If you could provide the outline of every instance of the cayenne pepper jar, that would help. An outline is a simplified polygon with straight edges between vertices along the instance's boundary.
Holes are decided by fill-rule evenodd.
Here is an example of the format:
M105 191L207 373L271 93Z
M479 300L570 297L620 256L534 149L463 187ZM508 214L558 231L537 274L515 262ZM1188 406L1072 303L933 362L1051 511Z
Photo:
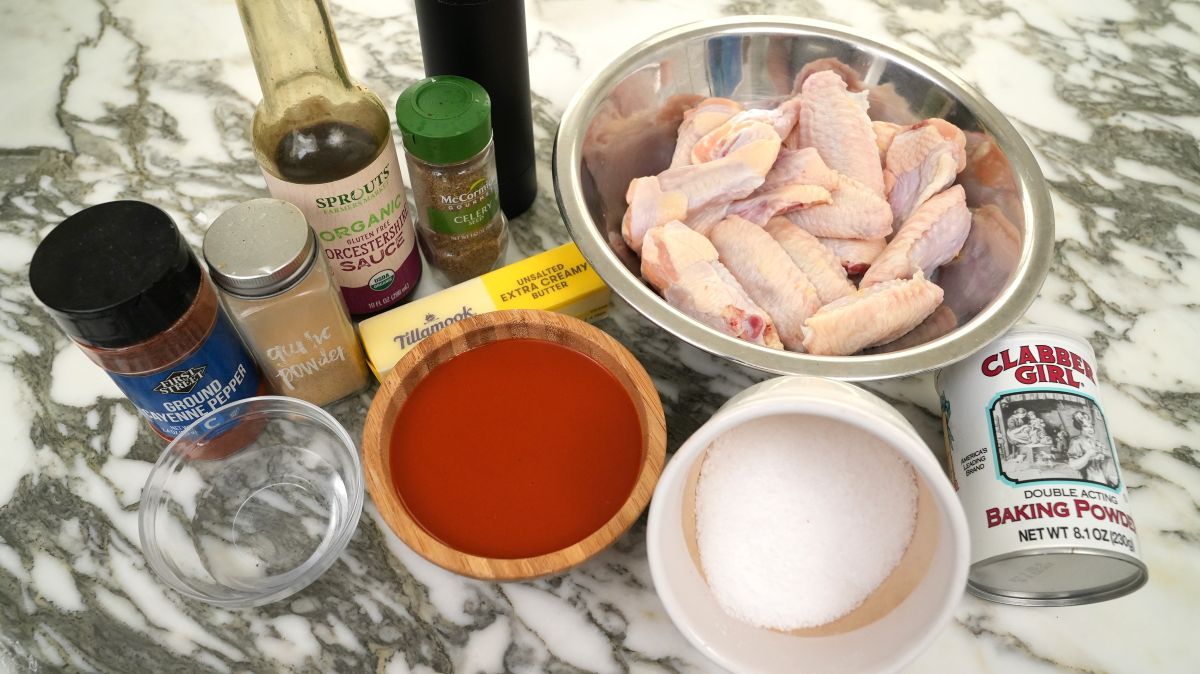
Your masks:
M210 226L203 243L204 256L224 304L273 391L323 406L363 389L368 383L368 368L343 298L319 249L316 236L300 209L289 202L261 197L235 206L220 215Z
M442 281L454 284L479 276L498 267L508 246L507 222L500 208L493 148L489 96L480 85L468 79L455 76L436 76L418 82L401 93L396 105L397 123L401 133L417 208L418 238L426 258Z
M169 441L207 413L231 401L259 394L260 375L220 306L214 290L198 260L169 216L153 205L136 201L116 201L93 206L70 216L50 232L36 249L30 264L30 286L66 334L96 363L104 368L159 436Z

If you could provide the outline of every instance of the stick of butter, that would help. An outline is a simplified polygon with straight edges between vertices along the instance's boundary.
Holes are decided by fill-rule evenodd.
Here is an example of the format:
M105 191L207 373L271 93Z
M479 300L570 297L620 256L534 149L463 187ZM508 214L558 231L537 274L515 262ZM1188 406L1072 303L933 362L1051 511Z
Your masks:
M398 360L420 340L464 318L492 311L512 309L535 309L558 312L589 321L599 320L607 314L610 303L610 291L573 243L568 243L392 309L359 323L360 334L371 369L381 382Z

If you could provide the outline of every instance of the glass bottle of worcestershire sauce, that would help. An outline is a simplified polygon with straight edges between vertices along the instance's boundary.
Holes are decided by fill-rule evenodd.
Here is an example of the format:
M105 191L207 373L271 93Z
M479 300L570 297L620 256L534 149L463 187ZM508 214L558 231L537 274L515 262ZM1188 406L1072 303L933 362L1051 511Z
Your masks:
M400 302L415 289L421 273L421 262L386 108L377 96L348 77L324 0L238 0L237 4L263 95L253 121L253 145L271 195L297 205L314 229L351 314L359 318L376 313Z

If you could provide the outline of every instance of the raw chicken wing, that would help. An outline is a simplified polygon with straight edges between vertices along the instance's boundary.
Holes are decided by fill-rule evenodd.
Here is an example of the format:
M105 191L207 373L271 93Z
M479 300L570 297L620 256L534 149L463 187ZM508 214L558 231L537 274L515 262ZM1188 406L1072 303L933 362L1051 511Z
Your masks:
M692 211L683 222L690 228L707 237L713 226L725 218L730 205L727 203L720 203L702 208L696 211Z
M736 114L742 111L742 106L734 101L723 98L709 98L699 102L695 107L684 113L682 122L679 127L676 144L670 167L690 165L692 148L703 136L720 126Z
M933 128L941 135L943 139L953 145L953 150L956 161L956 172L962 172L966 165L966 134L954 124L944 119L938 118L929 118L908 128L910 130Z
M914 278L888 281L857 292L825 306L807 321L803 329L803 344L809 353L824 355L851 355L867 347L892 341L910 331L932 313L942 301L943 290L919 273Z
M769 112L772 113L770 118L775 129L782 139L787 138L796 131L802 106L802 99L797 95L782 102Z
M778 349L782 347L770 317L762 308L755 304L719 261L717 251L706 238L679 222L670 222L649 231L643 239L641 269L643 277L663 294L668 303L689 316L721 332L746 341Z
M901 125L883 121L873 121L872 125L876 135L876 143L879 154L881 165L885 165L887 152L896 136L908 128Z
M828 204L832 202L832 197L829 191L822 187L813 185L792 184L776 187L765 191L761 188L745 199L732 203L728 210L728 215L736 215L760 226L776 215L787 213L817 204Z
M864 288L893 279L909 278L918 273L929 275L938 267L954 258L963 246L971 226L971 215L966 205L964 189L956 185L924 202L903 225L863 277L859 287Z
M660 188L666 191L681 191L687 196L689 217L702 209L710 206L728 203L748 196L763 183L764 178L776 159L781 143L778 136L770 126L757 121L755 125L765 130L765 134L736 148L721 158L702 164L683 166L669 169L658 175Z
M912 111L908 100L897 91L893 82L879 83L868 87L862 80L857 71L847 64L834 57L825 57L807 63L798 74L794 81L792 93L800 93L804 82L815 73L823 71L833 71L845 81L850 92L866 92L873 120L881 120L904 126L917 122L917 117ZM788 143L784 143L789 147L796 147Z
M801 88L802 103L799 126L799 143L801 147L814 147L829 167L857 181L880 197L884 196L884 183L873 126L866 110L866 98L864 93L852 94L847 90L846 82L834 71L822 71L813 74L804 81Z
M907 333L897 339L878 346L865 349L866 353L885 353L898 351L920 345L938 338L950 332L958 326L958 320L953 310L943 303L936 308L927 318Z
M674 136L686 109L700 99L695 96L672 96L658 108L653 107L641 110L630 116L625 116L611 99L601 106L587 132L583 148L583 159L595 181L595 186L601 203L617 207L625 202L624 198L629 186L628 176L645 175L646 166L666 165L674 149ZM625 247L618 232L614 231L615 245L621 248Z
M816 290L779 244L762 228L736 216L731 216L717 224L708 236L725 266L752 299L767 312L772 319L785 347L800 351L803 347L802 328L806 319L819 309L821 302Z
M747 125L753 121L770 125L781 139L787 138L793 131L799 118L801 103L800 97L796 96L785 101L776 107L769 109L750 109L737 113L695 143L691 152L691 163L695 164L719 158L722 148L730 142L730 137L736 135Z
M896 226L903 223L921 204L951 184L966 165L965 136L957 127L941 119L930 119L896 135L887 150L884 177Z
M820 186L830 191L832 200L788 213L792 221L815 236L868 239L883 237L891 233L891 208L884 199L859 183L829 168L814 147L799 150L781 150L778 159L766 176L762 189L769 189L779 185L798 184Z
M757 141L776 139L782 141L770 120L762 119L761 115L755 116L747 116L749 112L767 112L765 111L748 111L735 116L700 139L692 149L691 164L696 165L717 160L740 148Z
M683 219L687 212L687 197L681 191L663 192L660 187L657 178L653 177L637 178L631 182L625 198L629 206L622 220L622 236L633 251L640 252L643 238L650 229L670 221Z
M859 92L866 89L857 71L849 65L834 57L825 57L808 62L804 65L793 81L792 93L801 93L804 82L809 78L819 72L830 71L837 75L844 81L851 92Z
M815 236L854 239L875 239L885 237L892 233L892 211L887 201L873 191L844 175L840 175L837 188L832 192L832 202L791 212L786 215L794 223Z
M846 272L837 256L816 238L793 224L786 218L774 217L763 228L783 249L813 285L822 303L825 304L855 292L856 288L848 279Z
M818 237L819 241L833 252L849 275L863 274L885 248L887 244L886 239L882 238L866 240L823 237Z
M840 176L822 161L817 151L813 148L794 149L781 149L774 164L766 176L760 191L791 184L820 186L831 192L837 188Z

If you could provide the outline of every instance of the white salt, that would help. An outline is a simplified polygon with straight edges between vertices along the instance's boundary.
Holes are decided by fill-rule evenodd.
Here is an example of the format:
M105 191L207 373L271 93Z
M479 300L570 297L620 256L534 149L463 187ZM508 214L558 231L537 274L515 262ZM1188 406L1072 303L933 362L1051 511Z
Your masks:
M917 488L911 465L882 440L855 427L828 418L802 415L765 417L737 426L716 439L708 449L697 485L696 504L697 541L703 572L718 603L731 617L762 627L786 630L818 626L835 620L854 610L890 575L907 549L915 527Z

